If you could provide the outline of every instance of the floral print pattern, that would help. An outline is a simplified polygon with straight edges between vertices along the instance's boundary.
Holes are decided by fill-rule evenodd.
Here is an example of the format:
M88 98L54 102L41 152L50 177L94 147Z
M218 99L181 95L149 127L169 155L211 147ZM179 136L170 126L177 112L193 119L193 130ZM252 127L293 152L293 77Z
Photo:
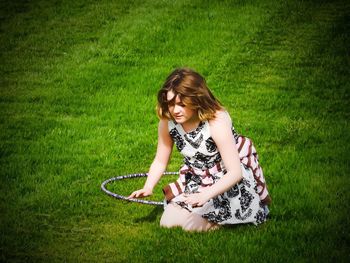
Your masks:
M204 183L209 177L211 182L216 183L226 172L225 167L220 154L214 141L211 136L208 121L202 122L199 125L193 132L186 133L181 125L173 121L169 121L169 132L176 145L177 148L184 157L184 165L190 168L185 174L183 183L184 187L184 193L188 194L201 192L208 185ZM220 224L230 224L249 223L258 224L263 223L266 219L267 215L265 207L261 204L259 196L257 192L257 184L254 178L252 170L245 165L241 163L241 168L243 179L238 183L224 193L210 200L201 207L192 207L183 202L182 195L176 196L170 201L175 203L190 211L199 214L204 218L212 222ZM232 127L233 140L237 141L238 135ZM216 167L223 167L215 173L210 172Z

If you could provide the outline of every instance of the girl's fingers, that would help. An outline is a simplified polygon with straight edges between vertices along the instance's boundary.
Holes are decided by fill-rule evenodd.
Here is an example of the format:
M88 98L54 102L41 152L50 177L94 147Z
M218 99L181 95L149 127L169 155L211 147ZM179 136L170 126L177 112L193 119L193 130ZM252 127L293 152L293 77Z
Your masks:
M136 194L135 193L134 191L133 193L128 196L128 199L134 198Z
M145 197L151 195L146 193L148 192L144 191L146 190L141 189L141 190L134 191L128 198L130 199L131 198Z
M136 197L136 198L139 197L139 190L135 191L127 198L130 199Z
M184 194L185 199L184 200L185 203L192 206L193 207L200 207L204 205L205 204L201 201L194 199L196 198L192 196L192 197L189 195L185 196Z

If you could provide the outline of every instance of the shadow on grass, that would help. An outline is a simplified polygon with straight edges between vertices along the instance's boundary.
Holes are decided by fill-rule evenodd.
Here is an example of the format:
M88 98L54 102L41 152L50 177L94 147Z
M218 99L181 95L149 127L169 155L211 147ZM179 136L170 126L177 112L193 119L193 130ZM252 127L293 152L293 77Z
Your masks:
M143 217L135 219L134 221L135 223L146 222L153 222L157 220L157 216L163 212L163 207L159 206L155 206L151 212L147 215Z

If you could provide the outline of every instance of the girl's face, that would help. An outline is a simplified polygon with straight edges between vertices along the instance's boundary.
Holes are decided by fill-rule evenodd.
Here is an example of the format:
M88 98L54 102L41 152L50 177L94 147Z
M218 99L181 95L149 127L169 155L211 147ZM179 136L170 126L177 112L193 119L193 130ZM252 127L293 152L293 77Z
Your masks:
M197 112L189 107L183 104L178 95L177 94L175 99L174 101L174 96L175 96L174 92L170 90L170 91L167 92L167 101L169 102L168 107L170 113L173 118L177 123L181 124L193 122L197 122L198 120Z

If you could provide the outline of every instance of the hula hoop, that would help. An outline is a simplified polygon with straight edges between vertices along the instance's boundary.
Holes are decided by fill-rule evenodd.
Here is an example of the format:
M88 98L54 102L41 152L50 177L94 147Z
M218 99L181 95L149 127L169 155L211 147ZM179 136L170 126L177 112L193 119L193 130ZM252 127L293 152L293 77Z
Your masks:
M125 196L116 193L110 192L112 191L107 190L106 185L114 181L118 181L120 180L133 178L142 177L146 177L149 175L146 173L137 173L135 174L129 174L111 178L104 181L101 185L101 190L105 192L106 194L111 196L115 198L131 202L133 202L150 205L154 205L163 206L164 202L145 200L134 198L129 199ZM178 174L178 172L164 172L163 175L174 175Z

